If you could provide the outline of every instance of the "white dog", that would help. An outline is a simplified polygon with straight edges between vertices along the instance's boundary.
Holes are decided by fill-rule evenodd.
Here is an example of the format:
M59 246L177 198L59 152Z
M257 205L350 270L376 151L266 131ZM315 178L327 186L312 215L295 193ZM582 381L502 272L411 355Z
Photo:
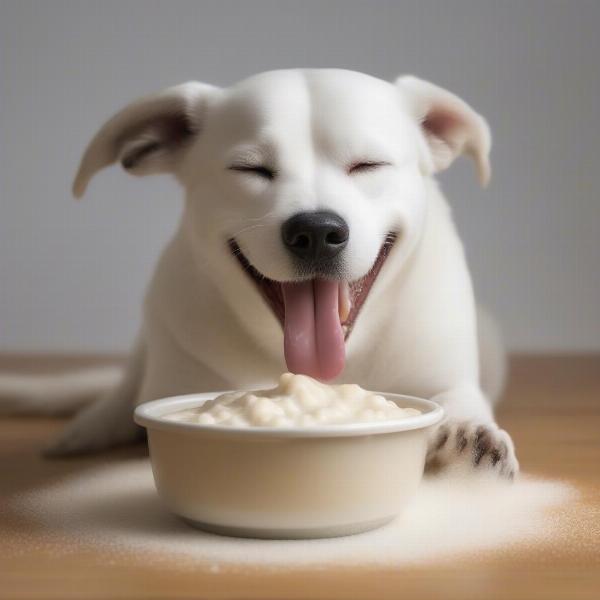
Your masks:
M191 81L132 103L107 122L87 147L74 183L74 194L80 198L95 172L117 161L131 174L170 172L185 189L185 206L179 228L160 260L145 299L143 327L120 382L104 391L114 374L83 374L52 381L4 377L1 394L4 412L67 412L97 398L76 417L50 452L61 455L97 450L133 440L140 434L131 417L134 404L182 393L271 385L286 368L327 380L355 382L366 388L432 398L445 407L447 420L432 437L427 462L436 468L456 459L487 466L510 478L519 469L510 437L495 424L490 401L500 392L502 359L491 329L478 320L469 272L449 208L433 177L462 153L473 157L483 185L489 177L490 134L485 120L458 97L430 83L408 76L389 83L363 74L341 70L280 70L257 75L225 89Z

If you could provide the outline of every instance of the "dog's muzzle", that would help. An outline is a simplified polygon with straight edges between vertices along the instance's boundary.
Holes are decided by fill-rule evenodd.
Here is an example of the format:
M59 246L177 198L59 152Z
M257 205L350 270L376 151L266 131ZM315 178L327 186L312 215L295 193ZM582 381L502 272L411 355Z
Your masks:
M349 227L340 216L330 212L305 212L293 216L282 225L281 235L284 246L292 256L296 267L298 278L286 281L276 281L259 272L250 262L234 238L228 240L230 251L253 282L283 327L285 359L289 370L325 380L333 379L341 373L345 363L345 341L348 337L367 296L395 242L396 234L391 232L387 235L369 272L357 280L349 281L344 277L341 267L342 252L349 240Z

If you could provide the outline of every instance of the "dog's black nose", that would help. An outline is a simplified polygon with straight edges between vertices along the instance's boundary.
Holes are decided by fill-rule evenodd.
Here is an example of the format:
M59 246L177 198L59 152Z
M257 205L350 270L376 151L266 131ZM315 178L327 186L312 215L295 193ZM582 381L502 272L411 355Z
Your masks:
M347 223L337 214L326 211L318 211L314 212L305 212L294 215L282 225L282 237L284 244L288 250L301 259L308 261L321 261L333 258L344 249L347 244L349 236L349 229Z

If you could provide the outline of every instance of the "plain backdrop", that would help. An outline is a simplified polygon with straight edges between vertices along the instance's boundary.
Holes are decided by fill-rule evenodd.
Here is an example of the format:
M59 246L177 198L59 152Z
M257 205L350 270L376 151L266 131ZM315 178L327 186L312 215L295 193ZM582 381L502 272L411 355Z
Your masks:
M180 190L168 177L130 178L116 167L99 174L81 204L70 198L70 183L84 146L106 118L136 97L192 78L224 86L259 71L288 67L339 67L363 71L387 79L411 72L457 92L488 118L494 134L493 177L489 190L479 190L471 165L461 159L442 179L464 239L479 297L496 312L512 349L528 351L587 351L600 349L600 183L599 44L600 1L507 0L321 1L56 1L0 1L1 118L0 125L0 350L37 351L122 351L128 347L139 324L142 294L158 254L176 226L181 206Z

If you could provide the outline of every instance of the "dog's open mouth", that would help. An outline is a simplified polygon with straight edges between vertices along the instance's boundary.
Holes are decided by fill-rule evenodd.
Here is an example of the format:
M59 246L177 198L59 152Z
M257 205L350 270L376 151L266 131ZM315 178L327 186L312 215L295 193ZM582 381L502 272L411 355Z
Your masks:
M351 282L335 280L316 279L294 282L279 282L265 276L251 265L234 238L229 240L229 248L280 322L284 331L284 351L288 370L325 380L333 379L343 371L345 359L345 342L351 333L359 313L396 240L396 234L390 233L386 238L370 271L360 279Z

